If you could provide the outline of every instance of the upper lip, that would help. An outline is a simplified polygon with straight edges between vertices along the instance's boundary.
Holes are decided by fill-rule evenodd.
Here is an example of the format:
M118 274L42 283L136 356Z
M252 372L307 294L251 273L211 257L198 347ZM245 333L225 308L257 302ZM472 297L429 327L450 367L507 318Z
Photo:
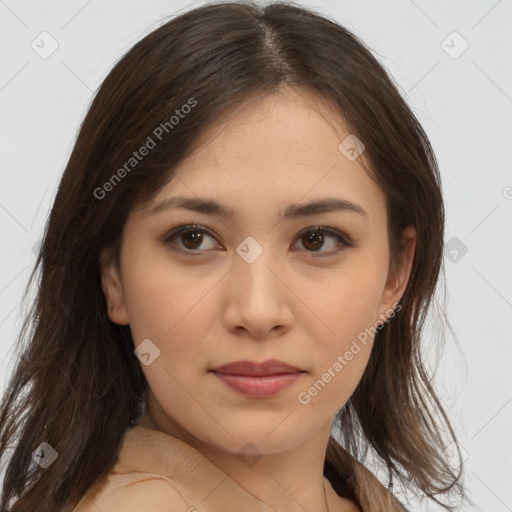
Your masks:
M272 375L287 373L296 373L304 371L297 367L276 359L270 359L262 362L250 361L248 360L236 361L211 369L211 371L218 373L237 375L249 375L253 376Z

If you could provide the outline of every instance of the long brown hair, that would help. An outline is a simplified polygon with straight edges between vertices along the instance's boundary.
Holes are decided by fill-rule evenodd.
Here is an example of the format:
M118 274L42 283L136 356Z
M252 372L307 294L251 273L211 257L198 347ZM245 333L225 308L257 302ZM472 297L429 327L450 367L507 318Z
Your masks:
M135 355L129 327L110 322L100 280L100 254L105 254L118 264L121 235L127 215L136 203L151 200L172 175L175 165L183 159L202 130L226 109L255 95L273 92L282 84L315 90L337 105L352 133L365 143L369 172L387 195L391 271L399 266L401 254L400 235L406 226L414 225L418 237L412 270L399 313L378 330L367 368L354 394L338 414L341 445L331 436L325 464L341 479L335 486L358 501L364 511L399 510L398 502L391 506L386 488L361 465L368 450L374 451L393 478L437 501L462 487L459 469L453 469L443 455L443 448L456 438L423 364L420 349L420 335L442 268L444 213L440 179L436 159L424 131L388 75L361 40L333 20L307 9L281 2L264 6L245 1L205 5L172 19L139 41L112 69L97 92L82 125L54 201L30 283L38 276L37 297L23 324L19 338L19 356L0 409L0 459L6 465L1 511L71 510L97 478L104 477L115 462L123 433L142 413L147 384ZM59 454L55 462L44 469L33 462L32 452L45 441ZM132 155L151 139L155 143L145 158L131 162ZM175 110L189 104L180 116Z

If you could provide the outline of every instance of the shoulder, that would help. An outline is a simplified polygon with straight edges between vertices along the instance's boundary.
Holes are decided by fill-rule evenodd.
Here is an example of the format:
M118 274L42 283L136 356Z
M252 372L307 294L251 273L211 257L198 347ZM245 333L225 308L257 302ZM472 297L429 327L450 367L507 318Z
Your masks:
M143 480L132 481L121 485L106 485L97 493L86 497L73 512L96 512L100 510L104 512L186 512L192 509L173 485L163 477L147 477Z

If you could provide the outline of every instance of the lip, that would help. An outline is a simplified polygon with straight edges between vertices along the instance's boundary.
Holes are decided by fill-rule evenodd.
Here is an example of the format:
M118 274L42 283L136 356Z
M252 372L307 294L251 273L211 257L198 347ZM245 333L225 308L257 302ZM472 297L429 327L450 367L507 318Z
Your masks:
M243 395L252 397L263 398L274 396L295 382L304 371L297 367L275 359L271 359L263 362L247 361L236 361L209 370L225 384L235 391Z
M231 362L210 370L217 373L234 375L255 376L275 375L287 373L298 373L302 371L301 369L297 367L276 359L270 359L260 362L245 360Z

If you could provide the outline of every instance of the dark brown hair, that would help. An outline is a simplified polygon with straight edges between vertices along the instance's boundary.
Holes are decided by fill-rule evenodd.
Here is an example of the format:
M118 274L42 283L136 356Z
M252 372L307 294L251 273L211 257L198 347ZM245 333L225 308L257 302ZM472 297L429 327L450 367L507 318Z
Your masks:
M362 464L369 449L379 457L391 477L437 501L453 492L462 493L460 464L454 470L443 456L443 448L456 438L423 364L420 349L420 336L442 267L444 215L440 178L436 160L425 132L384 69L361 40L330 18L285 2L263 6L247 2L210 4L187 12L162 25L137 43L112 69L97 92L82 125L53 204L30 285L39 271L37 297L23 323L19 341L19 357L0 409L0 457L6 467L1 505L3 512L71 510L96 480L105 475L115 462L122 435L141 413L147 385L136 356L129 328L110 322L100 280L100 254L106 254L117 263L124 221L135 204L151 200L168 180L201 132L225 110L258 94L272 94L282 85L316 91L336 106L353 134L364 142L370 169L364 168L382 188L387 198L391 271L398 267L401 255L400 236L405 226L414 225L418 237L412 270L399 313L378 331L367 368L354 394L338 414L341 443L330 437L324 470L337 480L335 489L359 503L363 511L400 510L399 505ZM141 162L117 172L165 121L164 137ZM45 470L35 465L30 454L44 441L57 451L58 459ZM177 123L169 121L181 105L196 103Z

